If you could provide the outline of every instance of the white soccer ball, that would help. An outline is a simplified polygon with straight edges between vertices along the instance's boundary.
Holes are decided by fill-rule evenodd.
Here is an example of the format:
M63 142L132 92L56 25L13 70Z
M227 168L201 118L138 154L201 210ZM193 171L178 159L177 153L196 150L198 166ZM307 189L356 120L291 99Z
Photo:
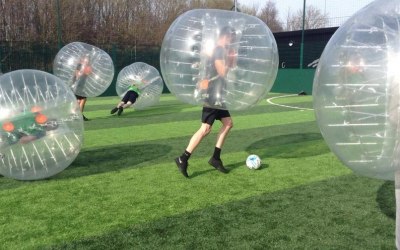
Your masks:
M260 160L259 156L252 154L253 155L249 155L246 160L246 166L250 169L254 169L252 170L258 169L261 165L261 158Z

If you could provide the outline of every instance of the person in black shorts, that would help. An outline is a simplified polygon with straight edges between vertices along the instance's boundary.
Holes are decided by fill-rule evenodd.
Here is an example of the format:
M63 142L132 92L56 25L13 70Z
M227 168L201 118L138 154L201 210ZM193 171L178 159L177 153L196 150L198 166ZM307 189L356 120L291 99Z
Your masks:
M83 118L84 121L89 121L89 120L83 113L84 108L87 100L87 97L79 96L80 95L75 95L76 99L77 97L78 104L80 108Z
M128 107L129 107L135 103L141 92L137 86L143 85L146 82L142 80L142 82L135 82L130 86L129 86L128 90L124 96L115 108L112 109L110 113L113 114L117 112L118 110L118 116L122 114L123 110Z
M217 120L221 121L222 125L218 134L214 152L208 163L222 173L228 173L228 171L223 165L223 163L220 157L222 147L229 132L233 126L233 122L230 114L228 110L212 108L215 107L219 107L224 108L221 105L224 99L220 99L224 87L225 81L224 79L230 68L235 66L235 62L230 59L228 55L229 51L228 47L233 41L235 37L235 30L230 27L224 27L221 31L212 57L211 66L213 73L210 74L210 77L215 79L219 77L218 86L212 86L213 83L210 83L210 99L209 101L214 103L209 103L210 107L204 106L202 112L201 125L191 138L187 147L181 156L175 158L175 162L179 170L187 179L189 176L187 172L188 160L193 152L205 136L209 134L216 119Z
M85 83L88 76L88 75L92 73L92 68L90 65L89 56L87 53L81 60L78 64L75 71L72 81L73 81L72 88L74 92L82 93L84 88ZM84 114L83 116L83 112L87 99L87 97L75 94L76 97L82 113L84 122L85 121L89 121L89 120Z

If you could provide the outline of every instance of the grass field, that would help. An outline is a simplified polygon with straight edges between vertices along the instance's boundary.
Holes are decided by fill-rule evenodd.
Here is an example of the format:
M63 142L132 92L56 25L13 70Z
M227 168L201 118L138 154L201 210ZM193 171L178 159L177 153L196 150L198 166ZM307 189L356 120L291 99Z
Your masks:
M190 159L189 179L183 178L172 160L183 152L191 136L200 126L201 107L190 106L177 101L173 95L163 95L159 105L143 111L126 110L121 117L109 115L110 109L119 101L118 97L89 98L85 113L92 121L85 122L84 146L72 165L57 175L47 180L26 182L0 177L0 249L395 249L395 212L394 183L362 177L355 175L334 156L324 142L315 121L314 112L269 104L266 100L249 110L231 112L235 124L222 151L222 158L230 173L222 174L206 164L212 153L219 124L215 124L213 132L205 139ZM312 96L294 96L274 99L277 104L312 109ZM253 171L246 168L245 159L250 154L258 154L262 160L261 169ZM269 97L278 96L270 93Z

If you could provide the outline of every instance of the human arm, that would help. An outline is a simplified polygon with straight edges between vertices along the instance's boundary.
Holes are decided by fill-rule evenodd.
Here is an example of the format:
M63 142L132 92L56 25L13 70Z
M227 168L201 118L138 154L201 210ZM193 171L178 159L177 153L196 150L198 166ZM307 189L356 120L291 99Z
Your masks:
M228 71L228 68L225 63L225 60L216 60L215 63L215 67L217 72L219 76L224 77L225 77Z
M228 72L229 68L229 65L227 64L226 53L227 53L226 49L221 46L220 46L216 48L214 52L215 54L215 58L214 65L219 77L225 77Z
M228 51L227 60L226 58L227 64L227 65L229 68L233 68L236 67L237 63L237 55L238 55L236 50L232 48L231 47Z

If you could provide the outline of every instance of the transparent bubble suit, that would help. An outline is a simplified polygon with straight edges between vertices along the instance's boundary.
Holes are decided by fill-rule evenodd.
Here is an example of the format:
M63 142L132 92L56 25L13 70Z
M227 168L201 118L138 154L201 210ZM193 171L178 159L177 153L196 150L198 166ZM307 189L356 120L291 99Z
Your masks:
M139 89L141 93L136 102L131 106L136 109L141 110L150 107L159 103L159 100L163 90L163 81L157 69L154 67L142 62L137 62L123 68L118 75L117 80L116 87L116 91L118 95L122 98L126 93L130 85L135 83Z
M273 84L276 77L278 66L278 52L276 42L272 33L263 21L253 16L231 11L207 9L196 9L187 12L179 16L172 24L166 33L162 45L160 57L161 70L166 86L180 100L186 103L211 107L219 109L240 110L246 109L255 105L267 95ZM227 46L233 53L235 65L230 68L228 73L225 77L226 85L221 93L215 93L209 87L210 92L206 93L204 99L201 93L201 83L205 80L212 82L215 75L207 75L207 69L213 67L210 63L210 55L216 46L218 36L225 27L234 28L235 39ZM224 106L215 105L207 100L207 95L221 95Z
M53 63L53 74L57 76L61 79L66 82L67 86L68 84L76 95L86 97L95 97L100 95L105 92L112 82L114 75L114 66L111 57L104 51L94 46L80 42L73 42L63 47L57 54Z
M313 90L314 108L318 124L325 140L330 148L344 164L358 174L374 178L388 180L394 180L395 173L399 168L399 159L400 155L399 144L400 133L399 124L400 46L400 1L380 0L368 5L359 11L337 30L326 46L320 59L314 80Z
M0 76L0 174L12 178L22 180L36 180L50 177L60 172L69 166L79 154L83 138L83 126L82 115L73 92L61 79L51 74L36 70L17 70Z

